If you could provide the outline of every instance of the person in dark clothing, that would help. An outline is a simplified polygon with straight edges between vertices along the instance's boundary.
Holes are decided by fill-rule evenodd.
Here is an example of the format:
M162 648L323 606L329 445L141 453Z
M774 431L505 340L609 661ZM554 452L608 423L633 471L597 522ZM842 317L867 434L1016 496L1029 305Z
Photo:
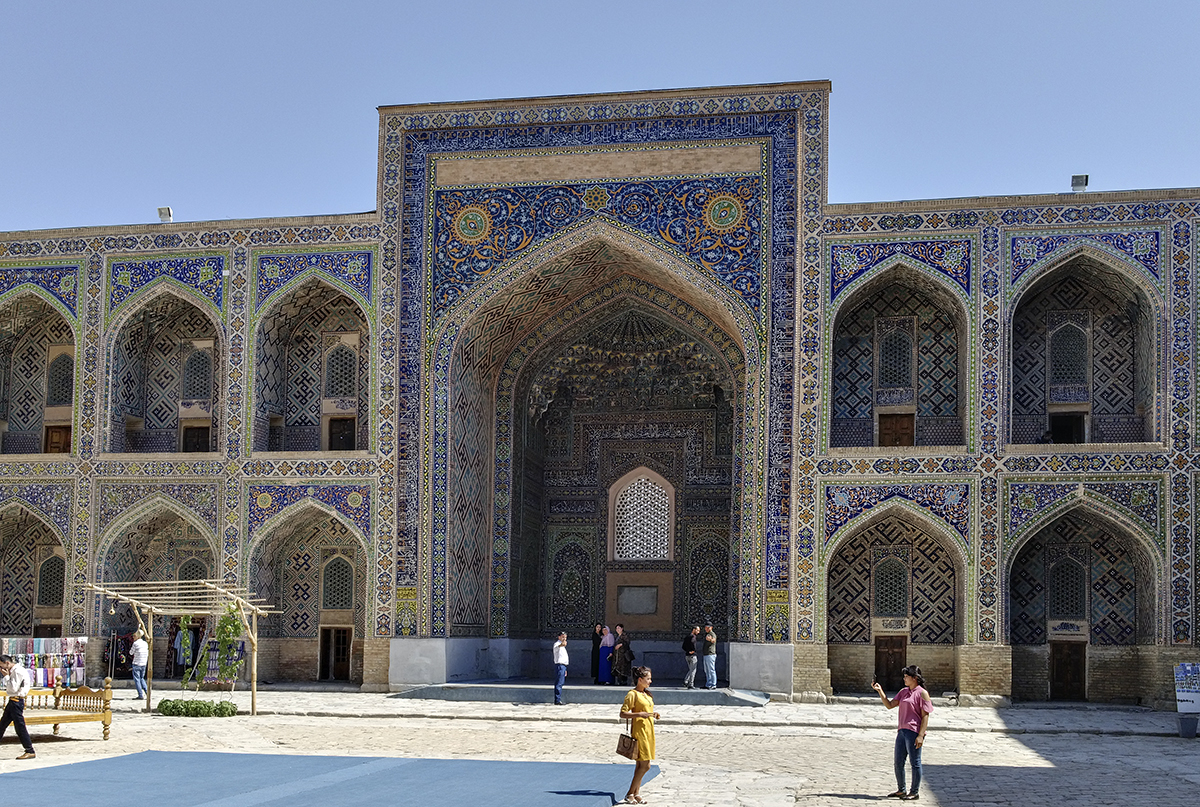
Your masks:
M691 630L685 637L682 645L688 669L684 679L684 684L687 689L694 689L694 681L697 670L698 662L696 643L696 638L700 632L699 626L694 626Z
M603 638L603 624L597 623L594 628L592 638L592 645L590 670L596 686L600 684L599 670L600 660L600 649Z
M623 624L618 624L614 626L617 636L613 654L612 670L614 679L618 685L626 685L631 673L634 654L631 648L631 635L624 630Z

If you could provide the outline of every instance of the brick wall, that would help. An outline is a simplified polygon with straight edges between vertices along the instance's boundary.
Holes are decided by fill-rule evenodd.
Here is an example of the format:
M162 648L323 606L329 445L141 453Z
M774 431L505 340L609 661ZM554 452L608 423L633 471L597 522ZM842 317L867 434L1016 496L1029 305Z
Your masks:
M833 693L830 675L828 652L828 644L794 644L793 649L793 692L821 692L829 696Z
M1015 645L1011 647L1012 671L1012 699L1019 701L1044 701L1049 699L1049 645Z
M874 646L866 644L830 644L827 653L831 686L836 693L869 693L874 672Z
M361 680L363 691L387 692L389 687L390 639L384 638L371 638L363 641L363 656Z
M1135 705L1140 701L1142 685L1151 683L1142 676L1141 650L1153 651L1157 649L1152 647L1141 648L1137 646L1102 646L1092 645L1087 648L1087 701L1092 702Z
M907 649L906 660L908 664L915 664L921 668L926 690L934 696L940 696L947 691L958 691L957 659L956 646L950 645L910 644ZM872 652L871 664L873 668L874 661Z
M1014 648L1004 645L974 644L976 645L959 645L954 648L957 659L957 690L961 694L1013 696L1014 669L1016 664Z

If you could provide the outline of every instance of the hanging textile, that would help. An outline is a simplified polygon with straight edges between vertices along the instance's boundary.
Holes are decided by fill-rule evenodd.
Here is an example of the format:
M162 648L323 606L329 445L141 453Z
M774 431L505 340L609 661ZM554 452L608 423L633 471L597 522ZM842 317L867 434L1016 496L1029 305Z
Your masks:
M64 686L78 686L84 683L87 637L67 637L45 638L13 637L0 639L0 653L10 656L29 671L31 686L53 688L57 678L61 677Z

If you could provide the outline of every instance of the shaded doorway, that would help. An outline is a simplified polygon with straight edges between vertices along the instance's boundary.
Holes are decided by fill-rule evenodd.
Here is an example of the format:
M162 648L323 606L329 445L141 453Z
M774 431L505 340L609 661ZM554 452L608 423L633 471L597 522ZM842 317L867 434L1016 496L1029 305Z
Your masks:
M352 628L321 628L319 680L343 680L348 681L350 677L350 661Z
M903 636L877 636L875 640L875 680L884 688L885 692L898 691L904 684L902 671L906 665L907 638Z
M1087 644L1083 642L1050 642L1050 700L1079 701L1086 700L1086 652Z

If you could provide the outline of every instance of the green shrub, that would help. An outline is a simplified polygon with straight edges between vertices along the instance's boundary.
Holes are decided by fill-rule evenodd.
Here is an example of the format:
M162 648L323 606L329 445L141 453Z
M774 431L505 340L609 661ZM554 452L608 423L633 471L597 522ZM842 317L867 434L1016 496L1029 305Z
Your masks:
M217 717L231 717L237 715L237 706L231 701L219 701L214 705L213 715Z
M160 701L157 708L160 714L167 716L206 717L230 717L237 715L237 706L231 701L224 701L216 702L199 699L184 700L176 699L165 699Z

